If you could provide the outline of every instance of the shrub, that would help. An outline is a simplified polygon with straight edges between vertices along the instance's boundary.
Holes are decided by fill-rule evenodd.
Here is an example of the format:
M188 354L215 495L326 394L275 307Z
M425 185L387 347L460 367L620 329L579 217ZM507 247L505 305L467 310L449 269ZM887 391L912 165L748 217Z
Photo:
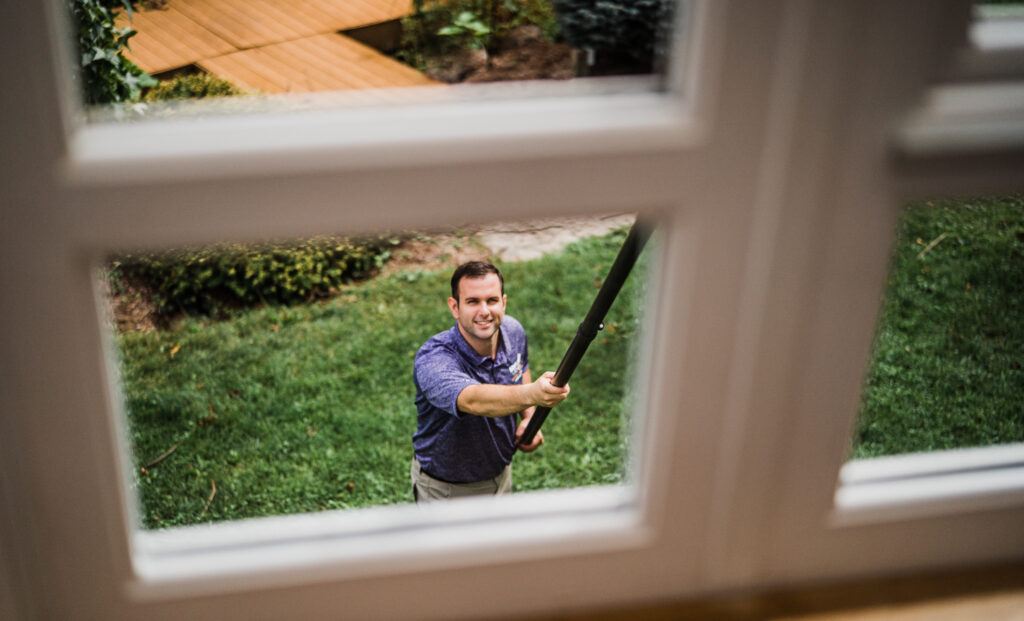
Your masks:
M652 67L663 25L668 24L671 17L673 4L671 0L552 0L562 34L571 45L580 49L592 49L600 55L618 56L633 62L641 69L648 70Z
M410 64L422 67L428 57L435 57L465 48L477 49L484 47L493 50L498 42L519 26L530 25L538 26L545 37L552 41L557 36L558 28L553 8L548 0L413 0L414 12L403 20L403 44L398 56Z
M499 15L506 15L505 19L500 19L496 31L497 36L500 40L511 30L520 26L533 25L539 27L544 37L550 41L554 41L559 35L559 28L553 6L549 0L504 0L500 5Z
M398 54L411 64L422 67L428 57L436 57L464 47L478 48L488 44L491 38L491 30L488 24L489 13L487 0L455 0L451 2L442 2L435 0L413 0L413 13L402 20L403 36L403 50Z
M157 85L146 91L143 97L143 101L170 101L246 95L246 91L219 77L205 73L197 73L195 74L179 75L167 80L163 80Z
M142 88L156 84L156 80L122 55L122 51L128 47L128 40L136 33L128 28L116 28L112 6L120 6L127 11L131 11L129 0L67 0L77 32L78 48L80 57L82 89L87 104L104 104L138 100Z
M222 244L197 249L175 250L162 253L118 256L112 263L111 273L140 281L153 292L153 300L159 313L165 316L179 312L214 315L228 308L266 304L293 304L329 295L338 286L367 275L373 268L381 266L390 256L389 248L398 243L398 239L383 237L355 241L337 237L320 237L287 244Z

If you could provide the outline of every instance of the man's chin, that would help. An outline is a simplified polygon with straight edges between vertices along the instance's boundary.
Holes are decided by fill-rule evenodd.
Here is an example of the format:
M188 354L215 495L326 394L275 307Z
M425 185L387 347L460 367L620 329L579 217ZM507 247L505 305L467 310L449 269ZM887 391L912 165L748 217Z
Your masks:
M474 324L472 332L473 336L481 340L488 340L493 337L497 329L497 325L491 325L485 328Z

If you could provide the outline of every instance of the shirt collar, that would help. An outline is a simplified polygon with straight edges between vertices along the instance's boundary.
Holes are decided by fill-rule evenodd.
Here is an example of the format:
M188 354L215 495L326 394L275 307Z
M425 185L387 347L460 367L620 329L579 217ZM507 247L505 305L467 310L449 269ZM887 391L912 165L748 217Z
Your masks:
M460 353L463 357L477 365L483 364L491 356L481 356L468 342L459 329L457 322L451 329L452 337ZM497 347L495 351L495 362L502 358L505 348L505 341L503 333L499 327Z

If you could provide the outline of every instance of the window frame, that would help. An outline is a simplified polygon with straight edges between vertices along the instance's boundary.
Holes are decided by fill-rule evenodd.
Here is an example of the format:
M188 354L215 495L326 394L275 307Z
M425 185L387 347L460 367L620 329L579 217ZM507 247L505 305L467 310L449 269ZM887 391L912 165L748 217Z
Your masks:
M893 157L891 128L916 100L965 27L965 2L867 2L825 7L811 0L757 2L694 0L667 93L569 99L441 104L430 110L326 113L128 126L80 126L70 100L58 2L16 3L0 28L25 58L0 64L8 84L27 73L48 77L17 93L0 93L12 119L3 130L19 157L1 172L11 197L0 247L0 285L22 296L0 300L12 365L1 375L4 417L0 417L3 549L12 553L0 569L25 615L133 617L142 613L237 618L302 614L308 618L374 614L401 618L531 614L949 564L1024 557L1020 528L1024 498L1014 494L1003 505L846 523L829 522L854 414L900 196L939 183L962 191L978 184L972 175L943 176L936 160L906 152ZM294 516L153 534L136 533L115 371L93 280L93 267L109 250L308 234L320 230L367 232L398 223L413 229L462 219L469 204L479 219L591 214L626 208L655 212L663 232L640 407L650 414L639 427L633 487L531 494L509 499L471 501L417 512L417 527L402 508L326 516ZM395 520L395 530L364 535L379 550L337 550L360 521ZM986 187L1011 187L1019 178L1008 165L985 177ZM208 548L206 541L234 538L237 547ZM337 198L375 209L341 209ZM281 205L300 205L282 219ZM275 531L299 531L286 542Z

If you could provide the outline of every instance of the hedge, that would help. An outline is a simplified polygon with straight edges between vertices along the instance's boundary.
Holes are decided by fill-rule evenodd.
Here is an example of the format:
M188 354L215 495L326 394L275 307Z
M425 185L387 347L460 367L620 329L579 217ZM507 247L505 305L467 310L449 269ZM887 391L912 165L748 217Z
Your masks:
M167 80L163 80L143 94L142 100L148 102L189 100L216 97L225 97L245 95L249 92L218 76L202 73L179 75Z
M182 249L150 254L124 254L114 258L110 266L110 277L115 280L124 277L139 283L151 291L158 312L165 317L178 313L217 315L229 309L264 304L288 305L327 296L340 286L366 276L375 268L382 266L390 257L390 248L400 243L396 237L383 236L358 240L341 237L318 237L290 243L240 244L221 244L195 249Z

